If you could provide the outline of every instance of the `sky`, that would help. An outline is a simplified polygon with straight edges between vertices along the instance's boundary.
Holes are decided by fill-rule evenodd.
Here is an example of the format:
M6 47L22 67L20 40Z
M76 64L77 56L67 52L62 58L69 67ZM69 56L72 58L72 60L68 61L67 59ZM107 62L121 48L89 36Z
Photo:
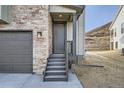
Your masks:
M114 5L90 5L86 6L85 14L86 12L85 19L85 31L87 32L97 27L105 24L113 20L114 17L119 7L120 6Z

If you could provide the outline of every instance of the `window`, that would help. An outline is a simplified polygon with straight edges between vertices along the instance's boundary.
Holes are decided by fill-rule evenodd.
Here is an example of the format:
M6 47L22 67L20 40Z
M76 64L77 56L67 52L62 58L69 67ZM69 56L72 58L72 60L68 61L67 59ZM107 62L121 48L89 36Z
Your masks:
M116 30L115 32L115 38L116 36Z
M117 50L118 46L118 42L115 42L115 47Z
M7 5L0 5L0 22L7 23L9 23L11 20L11 6Z
M116 27L115 29L115 38L117 34L116 31Z
M121 26L121 34L123 34L124 32L124 23L122 23Z
M111 31L111 37L113 37L113 28Z

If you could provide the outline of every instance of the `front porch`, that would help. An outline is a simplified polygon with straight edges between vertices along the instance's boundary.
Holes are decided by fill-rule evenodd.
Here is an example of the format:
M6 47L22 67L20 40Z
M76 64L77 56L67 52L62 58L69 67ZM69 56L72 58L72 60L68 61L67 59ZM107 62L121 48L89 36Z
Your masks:
M47 65L44 74L44 81L68 81L68 71L72 64L74 64L78 63L79 59L82 60L84 54L84 40L83 31L84 29L83 24L83 20L84 16L83 11L84 6L50 6L49 9L50 15L52 22L52 50L51 54L48 59ZM81 43L82 41L83 43Z

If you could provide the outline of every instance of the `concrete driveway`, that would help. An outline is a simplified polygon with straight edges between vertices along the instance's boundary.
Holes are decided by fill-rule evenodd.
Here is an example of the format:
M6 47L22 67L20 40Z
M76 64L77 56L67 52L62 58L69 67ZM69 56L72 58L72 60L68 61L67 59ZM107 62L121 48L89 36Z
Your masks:
M31 74L14 74L0 73L0 88L82 88L82 86L76 76L76 75L70 72L69 73L69 81L67 82L43 82L42 77L41 75Z

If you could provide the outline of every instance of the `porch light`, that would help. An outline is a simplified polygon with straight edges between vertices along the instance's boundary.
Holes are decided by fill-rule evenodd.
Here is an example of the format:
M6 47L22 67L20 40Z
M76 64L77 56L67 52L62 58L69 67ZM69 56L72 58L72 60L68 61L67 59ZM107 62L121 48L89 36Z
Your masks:
M59 14L60 19L62 16L62 14Z
M37 37L39 40L42 36L42 32L37 32Z

